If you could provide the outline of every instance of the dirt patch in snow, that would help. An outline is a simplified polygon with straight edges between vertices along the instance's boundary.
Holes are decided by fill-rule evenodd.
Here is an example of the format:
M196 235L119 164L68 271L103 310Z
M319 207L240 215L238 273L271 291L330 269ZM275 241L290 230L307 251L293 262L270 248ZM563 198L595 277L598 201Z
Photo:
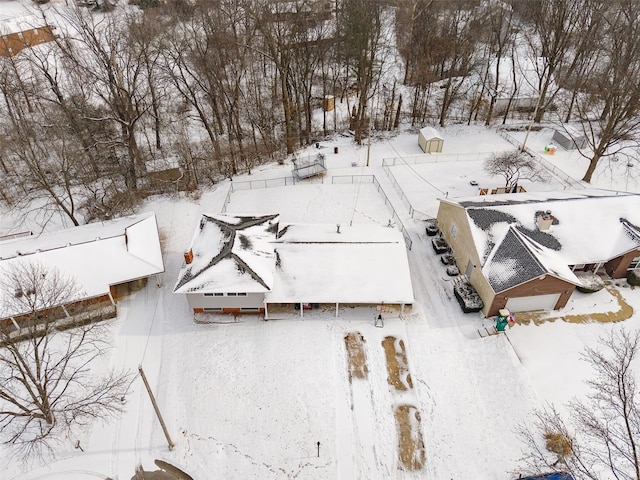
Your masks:
M559 315L547 312L520 312L515 314L515 323L527 325L532 322L537 325L550 321L561 320L572 323L579 323L598 322L605 323L623 321L629 319L633 314L633 309L624 299L620 293L616 288L606 287L608 292L617 299L620 308L616 311L587 313L583 314L575 314ZM594 309L599 308L595 304Z
M191 476L178 468L162 460L157 459L153 462L162 470L149 471L145 471L141 465L136 468L136 472L131 480L194 480Z
M411 376L408 370L408 365L404 343L402 339L399 340L392 336L388 336L382 341L382 345L385 351L388 375L388 384L401 391L405 391L413 388Z
M425 450L420 425L421 418L420 413L414 405L400 405L396 407L394 414L396 421L398 433L398 439L399 455L402 466L407 470L413 471L422 469L425 462Z
M367 377L368 369L365 350L364 348L365 340L360 332L351 332L344 337L345 344L347 352L347 356L349 365L349 382L354 377L363 379Z

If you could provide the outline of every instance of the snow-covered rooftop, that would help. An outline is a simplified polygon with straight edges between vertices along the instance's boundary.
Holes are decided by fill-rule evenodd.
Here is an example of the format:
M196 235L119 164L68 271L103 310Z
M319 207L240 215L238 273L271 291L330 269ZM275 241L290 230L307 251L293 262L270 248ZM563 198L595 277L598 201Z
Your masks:
M420 134L426 139L443 139L442 134L441 134L433 127L422 127L424 128L420 129Z
M256 293L268 291L273 286L274 252L273 241L276 237L279 215L253 216L239 216L220 214L204 214L201 219L194 235L190 248L193 256L191 262L185 265L180 271L174 292L179 293L213 293L236 292Z
M544 269L544 273L551 273L570 282L577 282L566 266L571 265L605 262L640 246L640 195L628 193L589 189L578 191L544 192L491 195L447 200L465 207L476 248L483 262L483 271L496 291L504 290L536 276L534 264ZM547 231L540 231L536 224L536 213L549 211L553 217L553 223ZM510 261L521 265L529 259L532 267L527 274L523 268L518 268L506 277L504 271Z
M339 231L337 225L289 225L282 229L276 244L277 265L274 286L264 299L269 303L292 303L296 302L323 303L371 303L410 304L414 302L414 298L405 244L401 232L391 227L372 224L362 225L340 226Z
M266 293L265 301L269 303L413 303L414 299L404 239L401 233L393 228L377 225L363 225L343 226L320 224L300 224L278 225L279 215L255 216L216 215L203 215L191 244L192 260L180 270L174 293L222 293L227 292Z
M34 262L46 269L56 269L64 276L74 279L79 291L79 298L92 297L109 293L109 285L114 285L163 272L164 268L155 214L152 213L120 218L105 222L94 223L36 236L24 237L0 242L0 275L20 264ZM0 290L0 305L4 304L3 295L14 293ZM14 315L20 312L7 312Z
M2 35L24 31L44 26L45 22L35 7L29 6L23 2L12 0L0 0L0 35Z

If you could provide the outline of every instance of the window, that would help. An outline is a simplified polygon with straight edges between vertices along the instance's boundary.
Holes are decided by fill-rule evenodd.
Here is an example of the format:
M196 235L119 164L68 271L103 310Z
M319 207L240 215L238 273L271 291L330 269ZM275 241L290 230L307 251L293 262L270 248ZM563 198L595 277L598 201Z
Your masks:
M631 261L631 262L628 268L628 270L640 269L640 256L635 258Z
M222 308L216 307L205 307L203 310L206 312L211 312L222 311Z
M456 238L458 230L456 225L454 224L452 224L450 230L450 232L453 238Z
M227 296L237 296L237 293L227 293Z
M224 293L221 293L218 292L214 293L214 296L224 296Z
M237 293L237 296L247 296L247 293Z
M243 311L253 311L257 310L257 307L241 307L240 310Z
M211 293L204 293L204 296L212 296L215 294Z

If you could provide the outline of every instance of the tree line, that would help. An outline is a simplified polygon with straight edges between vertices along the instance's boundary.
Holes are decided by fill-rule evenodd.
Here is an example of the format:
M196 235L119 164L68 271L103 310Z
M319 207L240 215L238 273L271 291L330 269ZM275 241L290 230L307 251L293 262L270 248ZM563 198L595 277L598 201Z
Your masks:
M451 121L492 125L530 117L536 122L578 122L590 143L589 166L583 179L589 182L599 160L626 153L639 127L640 89L640 38L638 1L540 0L529 2L514 0L199 0L134 0L128 5L106 2L41 8L42 20L57 26L56 41L0 59L1 122L5 133L0 140L0 170L8 181L0 184L0 200L17 209L36 205L44 212L62 213L74 224L124 213L148 192L179 188L191 190L252 169L258 163L284 160L285 156L336 131L350 129L358 143L373 130L392 130L403 122L415 126L436 122L443 127ZM149 170L179 165L179 175L154 186ZM348 125L321 104L327 95L346 105Z

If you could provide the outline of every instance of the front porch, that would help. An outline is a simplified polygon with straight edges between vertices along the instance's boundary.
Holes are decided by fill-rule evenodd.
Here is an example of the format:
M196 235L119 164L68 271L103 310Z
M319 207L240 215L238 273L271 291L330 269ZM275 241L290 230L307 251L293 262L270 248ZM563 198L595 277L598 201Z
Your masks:
M2 338L12 342L43 335L52 328L60 331L117 317L117 308L114 302L107 295L94 299L86 300L69 305L53 308L45 312L37 312L33 314L7 318L0 320L0 329L2 333Z
M306 320L326 320L330 318L345 318L354 320L358 319L367 320L372 320L376 318L380 315L383 317L399 317L411 311L412 305L372 304L322 303L274 303L265 305L265 320L297 319Z

